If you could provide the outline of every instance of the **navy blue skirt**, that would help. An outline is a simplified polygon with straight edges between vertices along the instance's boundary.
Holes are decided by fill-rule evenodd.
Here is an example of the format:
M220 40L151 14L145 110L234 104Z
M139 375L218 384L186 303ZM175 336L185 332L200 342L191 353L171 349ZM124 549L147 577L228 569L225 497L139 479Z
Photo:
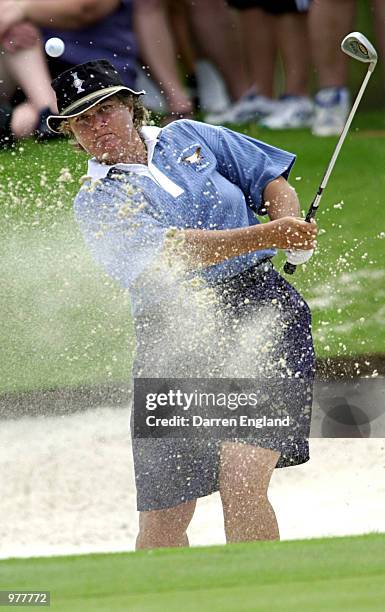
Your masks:
M311 316L309 308L298 292L267 261L213 287L222 332L218 346L212 346L212 351L202 351L205 335L202 329L202 343L195 341L192 348L173 340L172 326L180 325L170 313L159 312L141 316L136 322L137 350L133 376L160 377L205 377L209 367L210 376L240 378L276 375L294 377L302 382L303 392L295 394L295 401L288 393L287 412L301 422L300 434L283 436L282 432L265 434L258 428L252 438L235 440L281 452L276 468L298 465L309 460L309 442L313 382L315 371L315 357L311 331ZM218 491L219 460L222 441L213 439L179 438L146 439L133 437L132 444L137 495L137 510L144 511L165 509ZM257 330L261 339L242 349L240 330L247 339L248 330ZM223 370L223 354L234 356L229 369ZM170 371L161 371L160 364L169 363L173 364ZM134 409L131 415L131 432L133 432ZM188 329L182 329L182 335L188 335Z

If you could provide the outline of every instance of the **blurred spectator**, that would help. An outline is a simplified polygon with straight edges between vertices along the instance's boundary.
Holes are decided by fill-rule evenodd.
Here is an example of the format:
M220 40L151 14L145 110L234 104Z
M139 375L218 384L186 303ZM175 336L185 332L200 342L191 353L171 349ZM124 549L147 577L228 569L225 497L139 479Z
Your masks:
M193 109L193 105L183 85L178 71L177 52L174 34L171 28L170 17L170 0L136 0L134 13L135 25L135 31L137 35L142 60L148 65L151 76L165 97L167 105L167 114L164 119L164 123L183 117L191 116Z
M39 21L46 39L56 36L62 39L65 44L65 50L62 56L56 59L48 58L51 75L55 77L62 71L80 63L103 58L109 60L117 69L125 85L134 88L137 74L136 67L136 60L137 52L135 38L133 32L133 0L44 0L43 3L49 16L43 21L42 17ZM54 14L55 8L62 3L62 13Z
M190 15L193 32L195 36L195 42L199 59L209 60L219 71L224 80L230 99L235 103L240 100L248 100L243 106L243 112L250 112L250 109L254 109L255 100L254 91L250 89L251 82L245 66L245 60L242 52L241 37L237 16L228 7L227 3L223 0L186 0ZM208 121L213 120L217 117L213 114L205 118Z
M195 109L200 109L200 102L198 93L197 70L199 59L196 46L193 39L193 35L186 0L169 0L169 10L170 24L175 40L178 61L182 62L183 74L183 78L190 98Z
M209 60L218 70L224 79L228 93L236 101L248 90L249 84L242 56L239 33L234 25L232 14L224 0L152 0L137 0L135 6L135 22L143 61L148 65L155 83L164 94L169 113L163 120L167 122L179 117L190 116L194 109L194 101L197 101L197 71L201 75L208 70L202 70L202 60ZM181 71L180 59L185 70Z
M42 1L30 0L1 0L0 23L0 41L11 28L32 25L42 29L43 42L54 35L62 38L65 44L65 51L60 58L45 58L52 78L62 71L89 60L104 58L110 60L118 69L125 83L132 88L135 84L136 76L136 51L134 37L132 30L132 0L46 0ZM17 118L26 127L30 126L29 130L24 129L23 136L33 133L39 123L39 114L36 108L23 104L14 109L12 116L5 118L15 136L19 138L19 133L13 131ZM4 90L9 94L15 84L22 88L23 92L27 98L31 97L30 91L25 89L25 80L19 72L12 82L8 71L5 75L6 86ZM39 63L24 67L24 72L28 72L33 85L39 81L36 71ZM52 106L51 91L45 103L45 107ZM0 71L5 72L4 57L0 62Z
M319 90L315 97L315 116L312 130L315 135L322 136L339 135L343 130L350 108L350 95L347 87L349 58L340 49L340 44L343 38L354 29L356 5L356 0L314 0L310 13L310 31L314 64L318 75ZM373 0L372 5L374 12L374 25L383 67L385 66L385 0Z
M23 138L34 132L38 138L45 138L47 131L45 120L49 113L57 111L55 96L50 84L50 78L39 39L40 33L33 25L25 22L9 27L0 40L0 146L9 146L15 138ZM25 94L26 100L13 111L10 102L17 85L21 87Z
M248 67L254 83L255 119L260 120L263 125L272 129L294 128L310 126L312 122L313 105L308 95L309 57L309 46L307 26L307 16L310 0L229 0L229 5L239 10ZM285 76L284 93L277 102L272 101L277 49L281 52ZM253 118L243 113L243 107L247 105L247 97L236 102L223 116L218 118L216 122L240 122Z
M339 0L338 2L326 0L314 0L310 13L309 23L313 58L318 78L319 90L315 97L315 116L312 130L314 135L321 136L339 135L342 131L350 108L350 95L347 87L348 71L348 58L340 49L341 40L354 28L355 0Z
M381 60L381 64L383 73L383 85L385 85L385 4L384 0L372 0L372 6L374 10L374 15L373 24L376 36L376 42Z

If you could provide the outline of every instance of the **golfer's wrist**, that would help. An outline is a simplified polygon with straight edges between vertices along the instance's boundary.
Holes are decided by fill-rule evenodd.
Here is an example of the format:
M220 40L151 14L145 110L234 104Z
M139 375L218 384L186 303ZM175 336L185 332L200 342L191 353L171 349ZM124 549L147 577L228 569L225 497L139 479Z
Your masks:
M269 248L273 247L273 240L270 228L269 227L269 223L257 224L259 225L252 226L253 238L252 242L253 242L252 246L251 251L260 249Z
M256 248L282 248L281 241L282 243L281 232L281 225L279 222L280 219L287 219L289 215L284 217L280 217L277 219L271 220L256 227L260 228L259 238L261 245Z

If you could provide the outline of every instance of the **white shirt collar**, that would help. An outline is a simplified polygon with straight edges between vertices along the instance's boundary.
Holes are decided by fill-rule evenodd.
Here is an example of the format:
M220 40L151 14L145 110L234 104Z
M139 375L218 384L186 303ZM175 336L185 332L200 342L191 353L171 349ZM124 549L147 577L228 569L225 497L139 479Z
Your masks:
M143 126L140 131L144 139L147 149L148 157L148 161L147 165L143 164L131 164L123 163L111 165L102 164L94 158L88 161L88 176L95 180L105 178L111 168L115 168L140 174L150 177L154 181L166 191L174 197L177 197L185 191L159 170L152 162L155 147L157 143L161 128L154 126Z
M119 169L132 171L133 172L140 172L140 169L143 170L144 164L132 164L122 163L110 165L103 164L99 162L94 158L88 161L88 175L93 179L100 179L106 177L110 169L115 167ZM156 143L158 142L158 137L161 131L161 128L154 126L143 126L140 131L144 139L147 148L148 158L148 166L152 165L152 160Z
M163 129L155 126L143 126L140 131L144 139L148 152L148 164L151 164L154 152L155 146L158 141L159 135Z

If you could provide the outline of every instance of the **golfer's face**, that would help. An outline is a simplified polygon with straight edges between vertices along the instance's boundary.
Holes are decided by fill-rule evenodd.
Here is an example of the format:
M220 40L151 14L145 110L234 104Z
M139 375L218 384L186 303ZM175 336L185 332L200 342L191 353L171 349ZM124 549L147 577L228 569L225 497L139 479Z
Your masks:
M132 137L133 127L132 110L116 97L112 97L97 105L88 111L70 120L70 125L76 139L85 150L99 161L109 164L117 163L123 160L127 151L127 147Z

